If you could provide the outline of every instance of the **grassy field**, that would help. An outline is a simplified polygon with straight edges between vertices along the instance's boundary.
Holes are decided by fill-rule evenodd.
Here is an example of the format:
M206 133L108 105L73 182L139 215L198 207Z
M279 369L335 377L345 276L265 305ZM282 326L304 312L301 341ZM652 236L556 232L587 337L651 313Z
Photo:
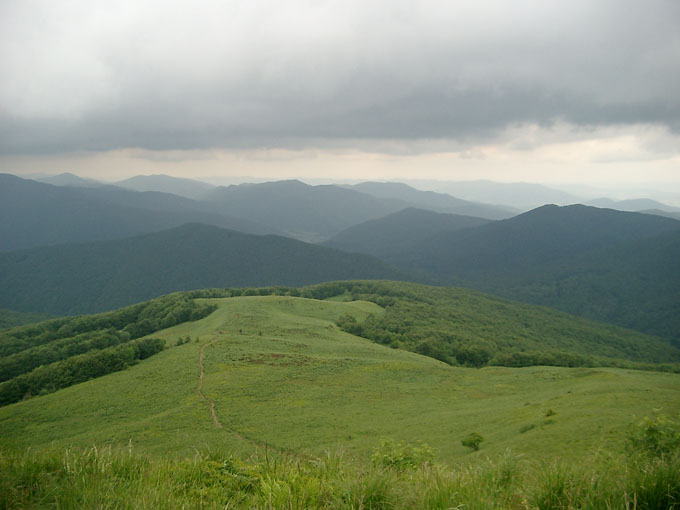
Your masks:
M518 368L489 367L481 369L453 367L424 356L386 347L341 331L334 322L348 313L362 322L370 313L379 316L384 311L374 303L327 301L278 296L211 299L219 308L206 318L157 332L170 348L126 370L43 396L0 408L0 447L4 451L100 446L131 447L136 452L158 458L170 456L182 458L219 452L244 458L256 453L318 455L328 450L343 451L353 457L366 459L383 438L409 442L424 441L437 450L436 460L452 465L473 464L504 455L509 448L518 456L549 462L555 459L580 462L601 452L619 452L632 423L657 412L676 417L680 412L680 375L622 369L540 367ZM474 453L461 445L461 439L475 431L484 437L480 450ZM200 352L203 351L204 374L199 395ZM221 427L211 417L210 402ZM178 337L192 341L176 346Z

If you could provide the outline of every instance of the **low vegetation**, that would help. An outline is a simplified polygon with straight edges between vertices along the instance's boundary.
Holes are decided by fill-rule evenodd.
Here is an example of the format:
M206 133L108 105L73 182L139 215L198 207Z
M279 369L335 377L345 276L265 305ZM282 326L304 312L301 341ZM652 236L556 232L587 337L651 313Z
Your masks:
M120 450L92 447L86 449L43 452L3 452L0 456L0 507L8 509L39 508L118 508L293 509L490 509L560 510L569 509L595 510L622 509L671 510L680 508L680 453L676 447L660 456L644 447L627 456L601 453L576 464L555 461L547 464L530 460L508 451L498 457L467 466L448 466L434 461L434 450L425 444L411 444L383 441L374 449L370 462L336 453L311 458L283 457L269 454L243 460L224 453L196 454L189 459L151 458L136 453L132 447ZM634 434L648 434L647 424ZM678 432L678 424L664 419L668 423Z
M0 342L4 360L42 351L67 353L76 348L84 351L13 376L0 387L53 370L48 382L73 377L81 360L83 373L113 352L129 352L142 345L156 346L157 353L137 364L132 357L123 369L45 395L57 385L18 390L21 401L0 408L0 508L181 508L526 509L677 509L680 501L680 426L680 383L677 374L600 366L605 364L670 369L674 348L659 339L468 291L390 282L328 283L305 288L213 289L176 294L107 314L51 321L5 331ZM563 360L578 356L594 366L497 366L499 358L533 352ZM424 342L444 352L448 359L418 355ZM367 338L347 333L353 328Z

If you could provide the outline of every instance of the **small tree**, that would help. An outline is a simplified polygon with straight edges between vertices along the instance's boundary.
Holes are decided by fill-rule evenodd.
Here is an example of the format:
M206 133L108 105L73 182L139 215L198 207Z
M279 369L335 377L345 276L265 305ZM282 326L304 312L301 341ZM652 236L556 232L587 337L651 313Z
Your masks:
M479 433L473 432L461 440L461 444L466 447L471 449L471 450L475 451L479 450L480 444L484 439Z

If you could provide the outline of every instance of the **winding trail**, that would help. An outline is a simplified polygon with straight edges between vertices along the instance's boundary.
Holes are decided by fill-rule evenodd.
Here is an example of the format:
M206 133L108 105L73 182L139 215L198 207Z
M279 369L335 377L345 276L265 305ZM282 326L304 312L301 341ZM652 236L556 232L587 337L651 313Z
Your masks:
M215 424L218 428L223 429L223 425L222 425L217 417L215 409L214 401L206 396L202 391L203 382L204 374L204 365L203 361L205 348L214 344L218 340L214 340L204 345L200 348L199 359L200 372L198 385L197 392L202 399L206 400L209 404L212 417Z
M240 439L258 447L264 448L266 450L271 450L284 455L292 455L303 458L310 458L302 453L276 447L270 444L250 438L231 428L223 426L217 417L214 401L205 395L202 390L204 375L204 356L205 348L211 346L218 341L217 339L203 345L200 350L199 355L199 362L200 372L197 390L198 395L209 404L213 421L218 428L225 430L233 434Z

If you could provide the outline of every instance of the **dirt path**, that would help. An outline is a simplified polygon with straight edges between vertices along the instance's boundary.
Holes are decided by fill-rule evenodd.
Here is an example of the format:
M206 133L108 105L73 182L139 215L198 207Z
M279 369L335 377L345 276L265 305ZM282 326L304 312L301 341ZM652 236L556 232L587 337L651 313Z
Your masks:
M264 448L266 450L271 450L284 455L292 455L303 458L309 458L301 453L279 448L264 442L259 441L248 437L229 427L225 428L218 419L216 413L214 401L206 396L202 391L204 375L204 356L205 348L213 345L218 340L214 340L201 347L199 355L199 362L200 372L197 390L198 395L204 400L209 403L212 418L216 426L233 434L240 439L258 447Z
M223 426L218 419L216 414L214 402L213 400L205 396L202 390L204 374L204 365L203 361L205 348L213 344L217 341L213 339L213 341L206 344L201 347L199 355L199 360L200 372L198 385L197 392L202 399L206 400L209 404L212 417L215 424L218 428L223 429Z

